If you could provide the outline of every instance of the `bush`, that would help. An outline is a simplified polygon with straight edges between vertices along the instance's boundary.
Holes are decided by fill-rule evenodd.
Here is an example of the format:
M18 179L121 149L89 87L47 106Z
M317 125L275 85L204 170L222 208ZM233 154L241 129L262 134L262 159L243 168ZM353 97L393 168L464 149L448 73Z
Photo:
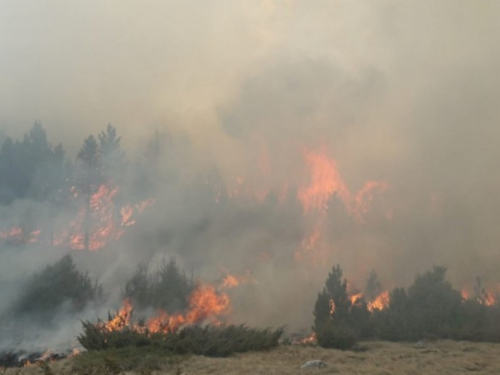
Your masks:
M174 333L161 334L161 333L150 334L146 331L142 332L127 328L117 331L107 331L89 322L83 322L83 332L78 338L81 345L89 351L99 351L130 347L151 347L169 355L185 355L189 354L202 355L213 357L225 357L235 353L251 351L263 351L276 347L283 332L282 328L274 330L267 329L261 330L247 327L243 325L215 326L191 326Z
M389 307L380 313L378 331L381 338L389 340L416 340L427 337L452 338L460 326L460 316L459 312L462 302L462 298L459 292L453 289L450 283L445 280L446 268L442 267L434 267L432 270L417 276L413 285L409 287L408 292L401 288L397 288L391 292Z
M453 333L453 338L458 340L477 341L500 342L500 308L498 305L488 306L483 303L479 300L475 299L476 300L467 300L463 302L459 309L459 327Z
M412 311L409 309L408 298L405 288L395 288L390 294L390 298L388 307L381 311L374 312L375 329L377 336L385 340L395 341L410 340L415 340L417 336L413 322Z
M344 323L339 323L335 324L330 320L322 324L321 326L317 327L316 334L317 341L320 346L324 348L333 348L342 350L346 350L351 348L357 343L358 339L358 335L349 325Z
M26 285L13 309L13 313L17 315L33 314L37 317L51 319L55 311L58 308L65 302L70 301L71 307L74 311L81 311L88 303L99 301L102 297L102 287L98 283L91 280L87 273L77 270L72 258L70 255L66 255L56 263L48 266L33 276Z

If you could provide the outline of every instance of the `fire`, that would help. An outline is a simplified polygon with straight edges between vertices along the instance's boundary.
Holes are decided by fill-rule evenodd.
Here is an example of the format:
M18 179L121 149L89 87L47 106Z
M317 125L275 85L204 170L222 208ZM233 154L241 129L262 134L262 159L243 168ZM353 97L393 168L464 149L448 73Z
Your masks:
M128 204L120 208L120 217L115 217L116 209L114 199L119 191L118 186L112 189L102 184L96 193L91 196L90 201L90 216L89 251L96 251L103 248L108 245L110 241L119 239L125 232L125 228L134 225L137 221L133 218L136 213L142 213L146 208L154 203L154 200L150 199L135 205ZM71 224L70 234L68 239L69 247L76 250L81 250L85 249L85 222L86 211L84 207L78 213L76 218ZM65 243L60 238L58 243Z
M491 289L488 290L484 289L476 290L475 295L471 295L465 286L461 291L462 301L474 300L483 305L488 306L493 306L497 303L497 299L498 293ZM498 286L497 289L500 289Z
M357 304L355 303L363 297L363 294L362 293L359 293L349 296L349 298L351 302L352 305Z
M333 315L334 313L336 308L335 303L332 298L331 300L330 298L329 303L330 311L330 315Z
M350 213L356 217L357 219L361 221L364 215L368 213L370 207L370 203L373 201L375 194L380 194L389 189L389 185L385 182L367 181L360 191L357 192L351 205L350 209Z
M71 353L69 354L67 358L71 358L76 356L80 354L80 350L77 348L73 348Z
M296 344L303 345L312 344L316 342L317 340L316 333L313 332L308 336L296 342Z
M371 202L376 194L380 194L389 188L388 184L384 182L370 181L366 182L358 192L354 194L349 190L338 169L336 161L328 157L324 148L319 151L304 151L304 155L306 162L310 169L310 184L298 191L298 197L305 213L313 211L322 213L326 213L330 199L335 195L339 197L343 203L347 212L351 215L359 219L368 212Z
M108 245L111 241L119 239L125 232L125 228L132 226L136 223L136 215L141 213L155 202L152 198L133 205L127 204L117 210L115 201L115 198L119 191L118 187L110 188L103 183L94 194L90 197L89 204L89 214L87 218L86 208L82 207L78 212L76 216L69 224L69 228L55 234L51 244L58 246L66 246L72 249L79 250L85 249L85 228L86 220L88 220L89 240L88 246L90 251L96 251ZM14 227L0 231L0 241L12 243L36 243L40 242L42 231L38 229L28 233L20 227ZM78 198L76 192L74 198ZM115 214L119 211L119 215Z
M133 305L131 299L124 299L122 307L113 319L105 323L102 323L102 328L108 331L114 331L121 330L130 325L130 321L132 317L133 311Z
M324 220L321 217L318 222L309 235L301 241L299 248L295 251L295 260L300 263L301 262L306 261L311 264L316 265L322 264L327 260L327 256L329 251L328 247L324 240L323 236L325 224Z
M229 313L230 302L229 297L225 294L218 294L213 286L205 285L200 285L193 293L190 298L189 310L184 314L179 314L171 315L161 309L157 315L147 320L146 327L150 333L168 333L177 331L182 325L200 324L207 321L215 325L221 324L220 317Z
M335 161L328 158L325 154L324 149L320 152L304 151L304 157L310 169L311 177L310 185L298 191L298 197L303 207L304 212L316 211L321 212L326 212L330 198L336 193L344 202L349 201L349 192L345 184L338 171L337 165Z
M389 292L388 291L384 291L373 300L373 301L369 302L367 306L369 311L372 312L375 310L382 310L386 308L389 304L390 298Z
M463 301L470 299L470 295L468 291L464 288L463 288L461 292L462 300L465 300Z
M236 277L232 275L229 275L225 277L222 283L222 287L228 288L232 288L237 287L240 283L240 282L237 277Z
M51 359L54 354L54 351L52 349L48 349L45 353L44 352L40 358L37 358L37 362L45 362Z
M220 288L230 289L238 287L238 286L247 284L251 283L255 283L255 281L251 275L249 271L247 271L245 275L241 276L232 275L228 273L225 271L226 275L223 279Z
M300 247L295 254L296 260L301 261L304 254L308 254L307 259L317 264L324 262L329 251L327 244L320 240L326 228L326 215L330 201L335 195L341 200L347 213L359 222L363 222L363 218L368 212L371 204L376 194L380 194L390 187L386 182L369 181L354 195L348 188L338 169L336 161L328 157L324 147L317 151L304 150L303 154L310 171L310 184L298 190L297 197L301 204L304 214L317 213L316 224L313 229L302 242Z
M144 327L131 323L133 311L133 305L131 301L127 299L124 301L123 306L114 318L106 323L100 323L99 327L103 330L110 331L117 331L122 330L127 327L138 332L145 332L145 328L150 333L168 333L175 332L180 328L186 325L199 324L206 322L216 325L221 324L221 317L230 313L230 302L229 297L225 294L217 293L215 287L210 285L201 285L194 290L190 298L189 307L188 311L183 314L170 314L163 310L157 311L156 315L146 320Z
M5 229L0 232L0 239L2 242L15 243L33 243L37 242L41 232L40 230L35 230L28 233L21 227L12 227L9 229Z

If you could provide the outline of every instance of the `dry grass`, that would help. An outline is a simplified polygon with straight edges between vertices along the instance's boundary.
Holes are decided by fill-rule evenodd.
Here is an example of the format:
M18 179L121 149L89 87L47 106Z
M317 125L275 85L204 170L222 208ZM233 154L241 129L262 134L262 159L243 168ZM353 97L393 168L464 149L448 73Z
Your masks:
M202 357L193 357L177 366L173 366L155 374L212 375L254 375L258 374L273 375L304 374L349 374L392 375L401 374L416 375L473 373L478 374L500 374L500 344L437 341L427 344L425 348L417 349L411 344L380 342L362 343L368 350L363 352L340 351L316 347L294 346L283 346L266 353L249 353L222 359ZM321 359L329 366L323 369L300 370L301 364L314 359ZM71 367L71 359L52 364L54 374L68 374ZM27 375L43 374L40 368L26 368L21 373ZM11 375L17 373L14 368L5 373Z

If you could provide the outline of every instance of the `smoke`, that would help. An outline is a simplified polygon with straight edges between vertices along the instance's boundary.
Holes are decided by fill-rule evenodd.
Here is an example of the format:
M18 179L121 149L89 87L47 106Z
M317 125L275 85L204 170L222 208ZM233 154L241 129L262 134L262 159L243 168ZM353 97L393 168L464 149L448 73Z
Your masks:
M410 283L415 274L440 263L449 267L449 277L459 288L480 275L488 284L497 282L500 206L495 197L498 189L500 70L498 2L457 0L400 2L393 0L347 1L300 0L134 1L90 1L71 4L55 0L45 2L5 0L0 7L0 133L20 137L35 119L41 120L53 143L63 142L69 157L74 158L86 136L100 132L108 122L116 125L129 159L145 153L158 130L162 153L159 165L149 167L157 174L151 193L157 202L127 234L127 241L105 253L79 259L79 264L105 283L117 302L120 287L138 261L159 258L158 253L176 254L183 268L199 277L216 280L222 267L241 274L249 270L257 281L235 297L234 319L265 325L309 326L314 299L333 263L341 263L347 276L360 288L374 267L387 288ZM306 215L291 197L311 182L311 169L303 155L314 151L337 163L338 174L353 198L370 181L385 182L390 188L373 196L361 221L349 213L338 192L326 214ZM2 254L1 266L25 272L55 259L40 251L26 259ZM317 259L298 261L295 255L316 227L322 232L313 249ZM25 201L2 211L2 220L23 221Z

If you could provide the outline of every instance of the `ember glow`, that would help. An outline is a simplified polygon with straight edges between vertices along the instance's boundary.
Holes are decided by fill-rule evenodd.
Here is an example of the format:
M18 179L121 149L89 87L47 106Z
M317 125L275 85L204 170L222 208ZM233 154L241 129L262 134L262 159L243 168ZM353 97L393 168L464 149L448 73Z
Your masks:
M34 243L38 242L41 231L39 230L35 230L27 233L23 228L19 227L12 227L9 229L5 229L0 232L0 238L1 242L9 243L13 244L28 243Z
M89 246L89 251L96 251L103 248L108 245L111 241L119 239L125 232L125 228L136 224L135 213L142 213L144 209L153 203L153 200L148 200L135 205L128 204L118 209L117 209L114 199L119 191L119 187L110 188L103 183L94 194L90 198L90 211ZM78 213L76 219L71 223L69 233L66 237L70 248L77 250L81 250L85 249L85 222L86 210L83 206ZM64 235L57 240L61 243L65 242ZM115 214L119 211L119 215Z

